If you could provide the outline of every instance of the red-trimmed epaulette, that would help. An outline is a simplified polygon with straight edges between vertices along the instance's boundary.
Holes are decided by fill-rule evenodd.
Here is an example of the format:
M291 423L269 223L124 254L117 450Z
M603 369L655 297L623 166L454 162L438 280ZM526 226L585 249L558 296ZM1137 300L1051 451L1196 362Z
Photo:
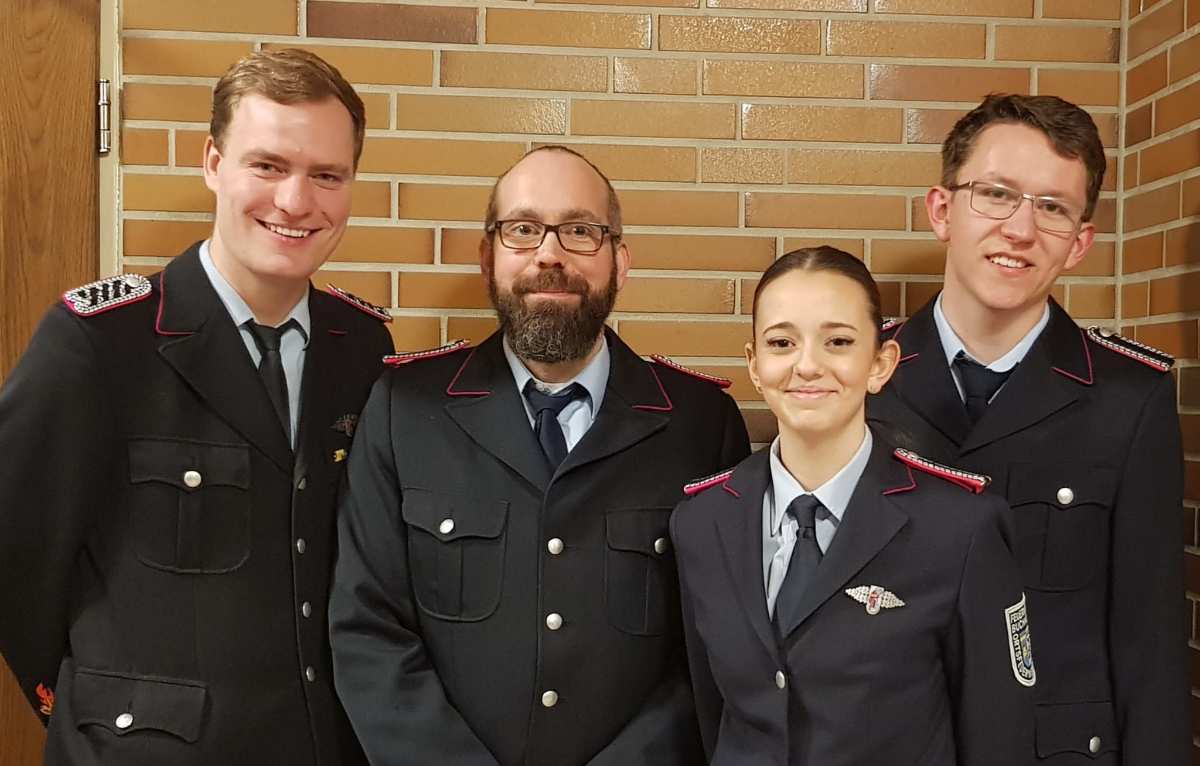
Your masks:
M388 309L371 303L331 284L327 284L328 292L332 295L342 300L352 306L384 322L393 322L392 317Z
M146 277L135 274L123 274L117 276L101 279L65 292L62 297L65 304L74 314L81 316L91 316L140 301L149 296L151 292L151 283Z
M728 469L704 478L698 479L687 484L682 488L686 496L693 496L707 489L725 482L733 473L735 469Z
M391 354L383 356L383 361L385 365L396 367L415 361L443 356L468 346L469 342L465 340L457 340L436 348L418 351Z
M1125 337L1109 329L1092 326L1087 328L1086 333L1088 338L1097 344L1110 350L1140 362L1160 372L1167 372L1174 366L1175 360L1173 356L1153 347Z
M991 478L985 474L972 473L931 461L907 449L897 448L894 453L897 458L909 466L956 484L976 494L980 494L991 482Z
M879 329L880 335L885 334L899 329L900 326L903 325L906 320L897 317L888 319L883 322Z
M732 384L731 380L695 370L682 365L663 355L655 354L650 356L651 360L656 363L669 368L716 385L720 388L725 389L729 388Z

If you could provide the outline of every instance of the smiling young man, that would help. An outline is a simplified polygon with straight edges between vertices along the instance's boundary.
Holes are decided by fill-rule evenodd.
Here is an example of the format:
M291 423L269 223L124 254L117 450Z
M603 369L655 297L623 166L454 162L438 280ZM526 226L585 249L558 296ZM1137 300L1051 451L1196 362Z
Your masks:
M1108 766L1180 766L1191 761L1179 511L1182 501L1182 459L1170 357L1104 330L1081 330L1050 296L1056 278L1081 262L1094 238L1093 216L1106 162L1094 123L1085 111L1054 96L990 96L956 124L943 145L943 177L925 198L933 233L947 246L944 288L936 299L887 333L902 346L901 362L890 384L867 404L872 423L927 457L992 476L991 490L1008 499L1015 528L1014 552L1022 569L1038 663L1035 757L1046 766L1086 763Z
M10 456L0 467L0 648L47 727L46 764L131 765L274 763L309 766L360 764L364 759L334 692L325 615L333 552L335 495L358 413L391 345L381 312L346 295L315 290L308 279L331 255L344 232L365 122L362 102L336 70L310 52L286 50L256 53L236 63L214 87L211 134L204 148L204 179L217 198L212 237L194 245L153 276L123 275L71 290L47 314L26 353L0 393L0 443Z
M337 689L372 764L483 766L694 766L702 757L683 651L674 558L667 537L668 518L686 480L732 464L748 453L747 435L736 405L717 385L669 364L646 363L604 325L630 267L616 193L597 168L572 150L554 146L534 149L496 182L480 247L482 269L501 329L474 349L460 343L408 356L375 386L364 412L339 519L339 554L330 611Z

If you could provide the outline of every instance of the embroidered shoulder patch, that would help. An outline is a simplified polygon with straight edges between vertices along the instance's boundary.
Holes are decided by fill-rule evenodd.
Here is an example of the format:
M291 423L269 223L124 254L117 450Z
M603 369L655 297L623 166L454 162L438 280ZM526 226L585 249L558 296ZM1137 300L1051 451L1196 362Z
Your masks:
M1034 664L1031 645L1029 621L1027 615L1025 595L1023 594L1020 601L1005 609L1005 614L1012 668L1017 681L1026 687L1033 687L1036 683L1036 670Z
M74 313L81 316L92 316L125 305L137 302L149 296L151 292L151 283L147 278L136 274L124 274L103 279L75 288L64 293L62 297L65 304Z
M387 308L375 305L348 292L331 284L327 284L328 292L338 298L366 313L384 322L392 322L392 316Z
M443 356L469 346L469 341L460 339L439 347L426 350L385 355L383 361L385 365L396 367L415 361Z
M728 379L705 373L686 367L665 356L656 354L649 356L651 360L656 363L694 377L714 384L723 389L727 389L732 385L732 381Z
M684 494L688 496L693 496L707 489L725 482L733 473L735 469L730 469L690 482L683 487Z
M890 609L906 606L905 602L890 591L881 586L872 585L870 586L859 586L847 589L843 592L856 601L864 605L866 613L870 615L877 615L881 609Z
M1153 347L1125 337L1109 329L1092 326L1086 330L1088 338L1099 345L1115 352L1133 359L1161 372L1168 372L1173 366L1176 360L1172 356Z
M41 704L39 710L43 715L49 717L53 711L55 700L55 694L51 689L40 683L39 683L35 690Z
M897 448L894 453L897 458L909 466L959 485L975 494L981 493L991 482L991 478L987 475L968 472L929 460L907 449Z

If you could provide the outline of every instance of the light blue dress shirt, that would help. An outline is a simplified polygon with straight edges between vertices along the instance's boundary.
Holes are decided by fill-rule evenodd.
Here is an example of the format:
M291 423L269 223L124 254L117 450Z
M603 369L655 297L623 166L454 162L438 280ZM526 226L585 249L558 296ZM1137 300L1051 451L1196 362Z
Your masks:
M563 383L550 384L536 379L512 349L505 336L502 341L503 351L510 368L531 427L535 424L534 415L528 401L522 392L527 381L533 379L537 388L547 394L553 394L574 383L580 383L589 395L574 401L564 407L556 417L563 430L568 452L580 441L592 424L603 402L610 369L610 354L606 339L602 339L601 348L584 369L572 379Z
M933 311L934 321L947 362L960 397L965 401L959 369L952 363L960 351L967 357L979 363L987 369L998 373L1009 372L1022 360L1032 347L1048 323L1050 316L1048 302L1044 309L1042 317L1028 333L1009 351L1001 357L986 365L973 358L960 338L951 327L942 309L942 295L938 294ZM992 396L992 400L1002 390L1003 385Z

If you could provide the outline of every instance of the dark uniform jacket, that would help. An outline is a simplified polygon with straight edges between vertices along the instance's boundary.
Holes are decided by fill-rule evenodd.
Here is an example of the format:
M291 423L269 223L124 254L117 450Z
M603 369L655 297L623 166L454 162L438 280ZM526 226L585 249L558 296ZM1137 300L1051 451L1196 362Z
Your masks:
M337 688L361 742L373 764L481 766L696 765L700 749L681 636L675 563L666 536L669 515L687 478L738 460L748 452L747 434L735 403L713 384L641 359L610 331L611 366L606 392L594 422L553 476L536 440L497 333L479 346L417 361L386 373L371 393L356 440L339 521L339 554L331 603L331 626Z
M767 611L762 552L763 498L770 485L769 456L765 449L744 460L728 477L679 505L670 528L679 566L688 654L705 749L712 765L737 766L1019 766L1028 763L1033 684L1039 670L1031 661L1019 577L1008 546L1003 503L909 467L878 437L837 532L805 591L794 624L773 626Z
M0 397L0 551L0 649L36 709L49 716L46 764L154 766L359 763L363 758L334 694L325 615L334 546L336 492L350 438L340 416L357 414L392 345L382 323L329 294L310 289L311 334L304 368L298 446L294 455L237 328L202 269L195 246L149 280L128 278L148 291L144 298L89 316L78 316L61 303L49 311ZM97 290L122 291L118 277Z
M946 362L929 304L893 332L902 349L902 361L890 385L868 401L868 418L898 441L928 457L993 476L990 491L1007 499L1013 513L1015 551L1024 579L1037 658L1036 753L1046 766L1088 763L1097 766L1178 766L1189 762L1188 692L1179 515L1182 503L1182 459L1173 377L1111 349L1081 330L1053 300L1050 322L972 429Z

